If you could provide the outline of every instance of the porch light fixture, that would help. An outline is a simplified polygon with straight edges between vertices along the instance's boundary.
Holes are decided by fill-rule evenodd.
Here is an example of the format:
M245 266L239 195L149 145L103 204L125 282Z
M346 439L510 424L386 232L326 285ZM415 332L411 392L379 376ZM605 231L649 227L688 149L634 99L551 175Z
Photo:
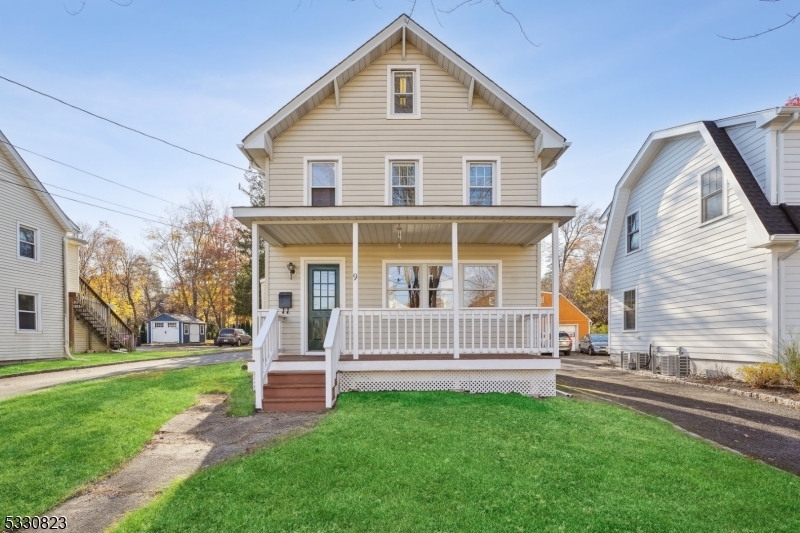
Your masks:
M398 248L399 250L401 247L402 229L401 225L398 224L396 228L397 232Z
M291 262L287 264L287 268L290 273L290 279L292 279L292 277L296 271L295 265Z

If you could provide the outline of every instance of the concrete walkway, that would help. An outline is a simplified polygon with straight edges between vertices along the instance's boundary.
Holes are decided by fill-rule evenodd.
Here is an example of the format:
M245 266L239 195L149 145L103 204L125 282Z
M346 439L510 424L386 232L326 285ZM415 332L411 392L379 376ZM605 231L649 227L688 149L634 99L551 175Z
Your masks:
M79 368L60 371L6 378L0 379L0 400L32 392L65 383L117 376L138 372L158 370L167 370L229 362L250 360L252 351L231 351L195 356L150 360L96 367Z
M800 410L716 391L683 385L600 366L606 358L573 357L562 358L562 367L557 376L557 383L579 392L612 401L667 420L688 431L781 469L800 475Z
M101 533L126 514L148 503L174 482L189 476L199 469L216 463L235 455L247 452L271 439L288 432L311 427L323 414L317 413L271 413L242 418L226 417L225 395L207 395L198 397L198 404L171 419L156 434L141 453L115 473L88 486L79 494L47 512L47 516L66 516L67 532L86 533Z

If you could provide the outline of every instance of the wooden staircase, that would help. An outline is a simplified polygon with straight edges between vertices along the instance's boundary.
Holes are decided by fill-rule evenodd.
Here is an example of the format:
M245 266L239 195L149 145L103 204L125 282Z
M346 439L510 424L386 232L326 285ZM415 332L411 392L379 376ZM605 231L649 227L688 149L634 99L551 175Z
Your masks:
M129 351L135 351L135 332L111 308L91 287L82 277L80 283L80 292L69 294L73 316L85 325L91 332L105 343L107 349L125 349ZM74 332L70 331L70 345L74 345ZM72 328L72 319L70 323Z
M268 372L267 383L263 388L262 412L298 412L321 411L325 410L325 372L297 371L290 372Z

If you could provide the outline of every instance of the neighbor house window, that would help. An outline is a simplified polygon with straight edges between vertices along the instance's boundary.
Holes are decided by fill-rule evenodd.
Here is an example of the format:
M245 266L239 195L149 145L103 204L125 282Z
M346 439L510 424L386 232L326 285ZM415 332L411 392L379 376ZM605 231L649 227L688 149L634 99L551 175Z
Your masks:
M199 328L199 332L201 336L204 335L205 335L205 325L203 324L201 324Z
M623 330L636 330L636 291L634 290L624 291L623 300Z
M410 206L422 204L422 156L386 156L387 187L386 204L394 206Z
M183 334L185 335L189 335L190 333L190 327L188 324L184 324L183 330Z
M627 216L627 246L626 248L628 253L633 252L640 249L640 213L638 211Z
M437 264L403 265L387 265L387 308L452 308L453 302L453 273L451 265Z
M20 293L17 293L17 327L18 331L35 332L40 330L38 311L38 295L31 293Z
M387 118L419 118L420 108L419 85L419 65L407 65L403 66L387 66L387 100Z
M164 323L162 322L154 322L153 327L156 328L162 328L164 327Z
M167 325L167 327L172 328L176 328L178 327L178 323L176 322L168 322Z
M498 277L497 274L498 267L495 265L463 265L463 303L464 307L495 307L497 303Z
M719 166L714 169L701 175L701 195L702 223L714 219L723 215L724 211L724 199L723 188L724 180L722 171Z
M315 206L332 206L336 205L336 194L337 172L336 162L327 161L325 162L313 162L309 163L309 173L311 178L310 205Z
M32 228L20 225L18 228L18 251L19 257L38 261L37 238L37 230Z

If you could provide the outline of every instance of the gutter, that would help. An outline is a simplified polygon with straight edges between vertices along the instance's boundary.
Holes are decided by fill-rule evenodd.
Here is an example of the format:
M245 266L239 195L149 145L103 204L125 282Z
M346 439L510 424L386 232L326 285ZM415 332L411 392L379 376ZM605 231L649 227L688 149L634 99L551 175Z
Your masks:
M556 168L558 163L559 159L567 149L571 146L571 142L565 142L561 149L556 155L552 163L546 168L542 170L541 174L540 179L543 178L546 173Z
M784 164L783 160L784 150L783 134L796 122L800 119L800 112L794 111L790 119L776 134L776 176L777 200L778 204L783 203L784 199L783 174L783 168Z

